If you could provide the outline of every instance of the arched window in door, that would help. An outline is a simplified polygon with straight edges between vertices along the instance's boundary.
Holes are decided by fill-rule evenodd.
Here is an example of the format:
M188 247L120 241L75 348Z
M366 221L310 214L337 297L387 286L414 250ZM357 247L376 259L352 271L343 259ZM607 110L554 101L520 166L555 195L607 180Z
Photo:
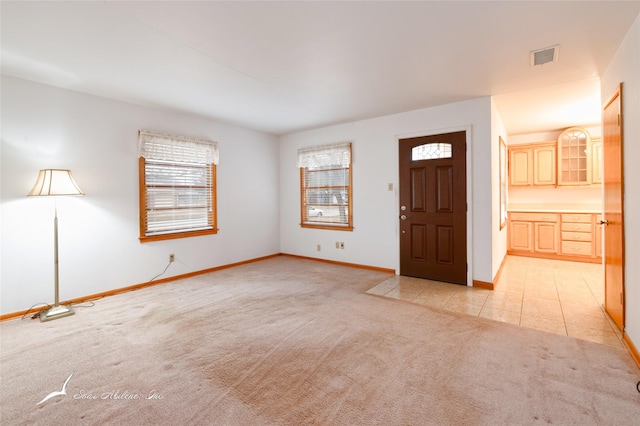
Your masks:
M411 156L411 160L413 161L430 160L435 159L452 158L452 145L448 143L441 143L437 142L435 143L431 143L425 144L418 146L412 148Z

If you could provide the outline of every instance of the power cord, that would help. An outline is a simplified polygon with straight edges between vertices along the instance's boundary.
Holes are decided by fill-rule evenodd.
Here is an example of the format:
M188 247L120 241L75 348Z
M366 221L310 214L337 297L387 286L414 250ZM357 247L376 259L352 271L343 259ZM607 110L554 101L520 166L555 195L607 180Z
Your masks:
M35 319L39 317L42 310L53 308L50 304L46 303L38 303L33 305L25 312L21 318L21 321L25 319L35 307L41 306L46 307L32 314L30 318ZM70 304L71 307L76 308L87 308L95 306L95 304L93 301L89 301L84 304Z
M153 281L164 274L165 274L168 269L173 262L171 259L163 271L159 274L150 279L148 282L152 282Z
M29 308L23 315L20 320L24 320L30 313L34 308L41 306L46 306L47 307L42 309L49 309L53 306L47 303L36 303ZM92 301L87 301L86 304L82 304L70 305L71 307L76 308L85 308L94 307L95 303ZM174 260L170 260L169 262L161 273L155 276L148 281L149 282L153 281L164 274L165 274L168 269L173 261ZM39 317L41 309L30 316L31 319L35 319ZM97 299L101 299L101 297Z
M51 307L52 306L46 303L37 303L33 305L22 315L21 320L24 320L35 307L40 306L46 306L46 309L50 309ZM31 316L31 319L34 319L38 317L40 313L40 311L38 311Z

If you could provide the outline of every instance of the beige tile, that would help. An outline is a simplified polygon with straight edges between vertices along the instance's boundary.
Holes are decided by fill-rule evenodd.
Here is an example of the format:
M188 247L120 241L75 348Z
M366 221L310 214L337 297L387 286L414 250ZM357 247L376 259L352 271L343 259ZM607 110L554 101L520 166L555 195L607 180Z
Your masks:
M510 299L512 298L493 297L489 296L482 308L501 310L507 311L515 313L520 314L522 310L522 298Z
M368 294L384 295L392 289L398 287L398 280L394 278L391 278L380 283L375 286L367 291Z
M445 304L449 301L450 297L436 295L425 293L423 293L410 301L414 303L422 305L440 309L444 309Z
M472 315L563 335L568 333L577 338L611 345L620 344L622 334L602 310L604 290L602 265L514 256L508 256L494 291L396 275L370 289L367 293L395 298L426 306Z
M599 306L600 304L596 298L590 293L578 292L574 292L568 293L559 291L559 298L562 303L570 303L579 304L585 306Z
M482 308L482 306L461 301L457 301L449 300L444 307L445 310L461 313L474 316L478 316Z
M481 291L479 290L460 290L453 293L451 297L451 301L462 302L482 306L485 302L489 294L488 290Z
M567 335L567 334L564 322L562 319L552 319L536 315L524 314L524 312L521 316L520 323L521 326L551 333L563 335Z
M555 285L551 286L540 286L542 287L529 286L528 284L524 291L524 297L530 297L539 298L553 300L559 300L558 296L558 292Z
M598 330L613 332L611 325L604 315L596 316L585 315L574 311L569 311L563 310L564 318L568 329L569 329L569 325Z
M529 297L524 296L522 306L522 315L533 315L549 319L562 321L563 317L560 302L552 300Z
M410 300L414 298L420 294L421 290L416 289L412 288L406 289L408 288L402 288L398 286L398 287L392 289L383 295L387 297L404 300Z
M600 305L592 304L584 304L573 302L567 302L561 301L561 305L563 312L565 316L573 316L577 315L586 316L592 317L600 319L607 319Z
M438 295L445 297L451 297L455 292L454 283L447 286L440 284L431 284L425 288L425 293L429 294Z
M426 290L429 286L429 282L424 280L410 279L400 279L398 283L398 287L408 290L421 291Z
M615 333L611 330L603 330L591 328L585 326L574 324L566 324L568 335L576 338L610 346L619 347L623 347L623 344Z
M515 292L511 292L499 290L494 290L489 293L487 300L492 299L508 300L521 303L523 295Z
M520 313L516 312L488 307L485 305L480 312L479 316L487 319L509 323L516 325L519 325L520 321Z
M499 281L495 286L494 290L498 290L508 292L513 292L522 294L524 291L526 285L524 281L521 282L517 281L516 282L507 280L502 276Z

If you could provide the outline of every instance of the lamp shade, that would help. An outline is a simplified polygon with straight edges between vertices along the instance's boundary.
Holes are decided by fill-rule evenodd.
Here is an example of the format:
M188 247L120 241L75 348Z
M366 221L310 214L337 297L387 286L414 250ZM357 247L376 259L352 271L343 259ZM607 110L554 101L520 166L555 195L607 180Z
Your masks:
M84 195L74 180L70 170L62 169L44 169L39 171L39 174L35 183L32 189L27 195L30 196L46 196L69 195Z

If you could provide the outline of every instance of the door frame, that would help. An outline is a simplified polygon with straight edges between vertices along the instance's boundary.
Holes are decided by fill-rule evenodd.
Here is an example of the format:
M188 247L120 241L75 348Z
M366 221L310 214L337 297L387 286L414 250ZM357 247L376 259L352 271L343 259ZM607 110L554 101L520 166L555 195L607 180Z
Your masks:
M396 275L400 274L400 224L398 218L400 215L400 192L399 187L400 177L398 148L400 139L427 136L464 131L466 140L466 200L467 204L466 221L467 230L466 234L467 274L467 287L473 286L473 226L473 207L472 198L473 190L472 167L472 146L471 142L472 132L472 125L463 125L443 128L431 129L423 131L398 134L395 135L396 142L394 155L396 160L394 164L396 177L398 183L395 193L395 221L396 243Z

